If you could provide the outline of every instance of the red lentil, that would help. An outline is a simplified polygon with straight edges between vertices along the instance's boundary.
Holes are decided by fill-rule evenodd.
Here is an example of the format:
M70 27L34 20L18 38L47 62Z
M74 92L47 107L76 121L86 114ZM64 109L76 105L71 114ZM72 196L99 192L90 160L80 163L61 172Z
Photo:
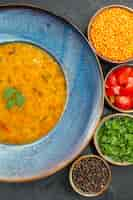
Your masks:
M111 60L116 61L124 61L128 59L132 59L133 57L133 12L125 8L119 7L111 7L105 9L98 14L94 19L91 25L90 31L90 35L91 41L94 47L99 54L104 57Z

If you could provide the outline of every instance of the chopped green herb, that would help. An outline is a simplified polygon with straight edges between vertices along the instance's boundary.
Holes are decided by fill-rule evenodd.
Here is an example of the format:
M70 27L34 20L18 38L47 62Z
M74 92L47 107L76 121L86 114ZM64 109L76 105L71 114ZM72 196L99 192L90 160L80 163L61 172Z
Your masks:
M16 88L8 87L10 88L6 88L4 91L3 96L6 101L6 108L9 109L10 109L15 106L15 105L19 107L23 106L23 105L25 102L25 98L23 94L17 89Z
M125 116L121 116L119 117L115 117L110 119L105 122L99 130L98 133L97 137L100 148L103 154L109 157L113 160L119 162L126 162L133 163L133 119L130 117Z
M9 99L6 104L6 108L9 109L11 109L14 105L15 107L16 101L15 103L15 99Z
M16 97L16 105L20 107L24 105L23 104L25 103L25 98L22 94L18 94L17 92Z
M11 87L10 87L8 88L7 88L4 90L3 97L7 100L13 96L16 92L16 89Z

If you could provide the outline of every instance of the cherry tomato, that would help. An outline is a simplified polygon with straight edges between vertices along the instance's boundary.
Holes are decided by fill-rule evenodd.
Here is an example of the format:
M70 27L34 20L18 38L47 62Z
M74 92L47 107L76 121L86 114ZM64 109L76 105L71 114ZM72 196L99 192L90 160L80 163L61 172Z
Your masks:
M124 88L121 87L120 90L120 95L124 96L128 96L133 97L133 87L128 87L128 86Z
M120 95L123 96L132 96L133 98L133 77L128 77L128 82L126 86L125 87L121 87L120 90Z
M128 85L126 86L130 87L133 87L133 77L128 77Z
M110 88L106 88L106 95L109 96L114 96L114 92L111 87Z
M105 87L116 86L117 84L117 80L115 75L116 74L112 72L108 77L105 84L107 86Z
M119 85L124 85L128 83L128 78L132 70L132 69L133 68L129 67L123 66L125 67L121 67L117 69L116 70L115 72L117 80Z
M119 95L120 93L120 86L116 86L112 88L114 89L113 90L115 95Z
M130 69L132 69L130 73L130 77L133 77L133 67Z
M111 86L113 87L106 88L106 95L109 96L119 95L120 93L120 86Z
M115 101L115 106L116 106L121 109L126 110L128 110L132 108L133 104L132 103L132 99L130 97L126 96L116 96Z
M116 74L116 76L122 75L120 74L125 73L129 75L130 75L131 72L132 74L133 69L132 71L132 67L127 66L124 66L120 67L116 69L115 69L114 73Z

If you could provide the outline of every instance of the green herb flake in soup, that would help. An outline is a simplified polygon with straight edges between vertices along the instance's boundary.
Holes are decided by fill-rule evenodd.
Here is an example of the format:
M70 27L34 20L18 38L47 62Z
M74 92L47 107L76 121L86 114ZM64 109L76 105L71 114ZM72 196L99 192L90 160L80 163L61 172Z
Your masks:
M4 99L8 102L6 102L6 107L7 109L11 109L12 108L16 105L19 107L23 106L23 105L25 102L25 98L21 92L15 88L9 87L5 89L3 95Z
M122 117L115 117L108 120L100 127L97 137L100 148L102 153L107 156L111 158L113 160L117 162L124 162L133 163L133 118L125 116L120 116Z

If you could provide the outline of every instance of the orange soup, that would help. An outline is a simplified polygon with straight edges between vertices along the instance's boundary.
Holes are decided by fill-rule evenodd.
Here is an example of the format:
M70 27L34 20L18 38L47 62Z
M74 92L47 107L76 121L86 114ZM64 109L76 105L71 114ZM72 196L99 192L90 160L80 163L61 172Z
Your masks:
M0 143L15 144L24 144L33 142L45 135L53 128L59 119L63 111L66 100L67 93L66 82L64 75L58 63L54 60L52 56L45 51L33 45L26 43L16 42L5 44L0 45Z

